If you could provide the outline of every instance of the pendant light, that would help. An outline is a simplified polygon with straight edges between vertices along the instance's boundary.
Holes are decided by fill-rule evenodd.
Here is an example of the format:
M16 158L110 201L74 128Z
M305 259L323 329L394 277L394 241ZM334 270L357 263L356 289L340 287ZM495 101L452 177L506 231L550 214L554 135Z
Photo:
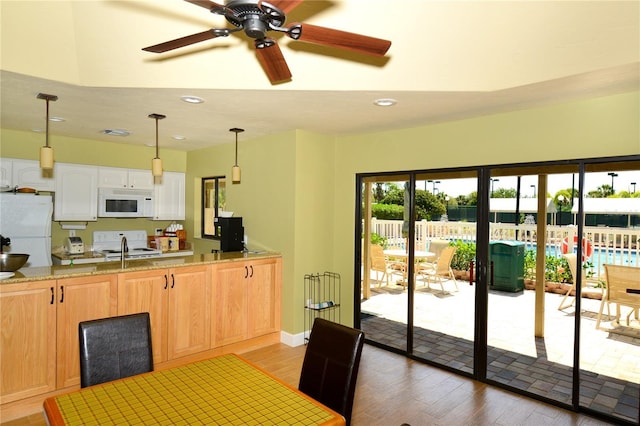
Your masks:
M232 128L228 131L236 133L235 140L235 163L232 169L232 183L241 183L241 170L238 164L238 133L244 132L244 129L238 128Z
M51 95L42 93L37 94L37 99L44 99L46 102L46 118L45 141L45 146L40 147L40 167L43 169L53 169L54 160L54 156L53 149L49 145L49 101L55 101L59 98L55 95Z
M156 154L152 161L152 175L155 177L161 177L163 173L162 161L159 157L158 129L158 120L166 118L165 115L153 113L148 116L150 118L155 119L156 129L156 141L155 139Z

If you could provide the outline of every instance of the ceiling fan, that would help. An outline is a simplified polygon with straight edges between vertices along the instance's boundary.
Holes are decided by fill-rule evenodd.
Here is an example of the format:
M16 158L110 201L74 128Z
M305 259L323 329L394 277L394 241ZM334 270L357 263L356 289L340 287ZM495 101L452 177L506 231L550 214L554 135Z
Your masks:
M225 37L235 32L243 30L247 36L254 39L257 57L272 84L284 82L291 79L291 73L279 46L274 39L267 37L267 32L271 31L282 32L292 39L375 56L384 56L391 45L390 41L329 28L301 23L294 23L284 27L287 14L305 0L272 0L268 2L260 0L227 0L224 5L208 0L185 0L191 3L207 9L212 13L224 16L235 28L212 29L148 47L141 50L157 53L161 53L218 37Z

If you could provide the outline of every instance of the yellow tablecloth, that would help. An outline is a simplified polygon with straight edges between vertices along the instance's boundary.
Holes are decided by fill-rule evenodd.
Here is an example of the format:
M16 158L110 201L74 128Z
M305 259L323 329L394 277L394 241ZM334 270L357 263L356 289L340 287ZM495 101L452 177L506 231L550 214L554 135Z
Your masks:
M343 417L235 355L231 354L162 371L153 372L82 389L71 393L47 399L44 405L47 417L51 425L136 425L160 424L165 425L283 425L287 424L306 425L322 425L345 424Z

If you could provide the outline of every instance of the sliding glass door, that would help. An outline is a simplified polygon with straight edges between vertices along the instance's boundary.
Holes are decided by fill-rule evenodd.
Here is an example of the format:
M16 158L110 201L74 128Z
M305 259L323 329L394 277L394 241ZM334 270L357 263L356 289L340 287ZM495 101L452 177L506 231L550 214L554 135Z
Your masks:
M469 374L473 374L476 291L474 284L477 220L477 174L474 170L454 173L437 172L416 174L415 269L412 339L412 355L417 358L442 365Z
M410 293L409 284L414 269L407 267L414 250L409 250L410 246L409 228L411 213L410 175L382 175L368 177L363 180L360 188L362 219L361 260L362 258L360 291L359 318L361 328L371 340L394 350L408 352L407 338L408 334Z
M475 253L476 227L477 175L475 170L451 173L420 173L396 176L392 175L368 176L361 181L363 235L370 235L368 245L362 240L360 325L371 341L427 361L437 363L469 374L473 372L475 289L472 282Z
M492 169L490 181L489 224L489 278L486 379L516 389L565 404L572 404L575 331L574 310L571 296L573 279L567 257L568 247L562 243L569 231L578 231L574 225L558 226L565 199L570 204L571 193L578 194L576 177L579 171L577 166L551 166L543 168Z
M640 158L628 158L528 165L480 167L473 169L429 171L358 176L361 237L356 281L359 295L354 322L364 330L369 342L464 375L569 408L600 414L619 424L637 424L640 417L640 251L640 165Z

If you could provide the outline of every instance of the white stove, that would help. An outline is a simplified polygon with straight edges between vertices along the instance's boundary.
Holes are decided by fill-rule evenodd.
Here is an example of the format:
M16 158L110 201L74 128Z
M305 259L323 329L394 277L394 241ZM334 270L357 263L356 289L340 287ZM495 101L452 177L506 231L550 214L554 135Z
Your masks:
M122 238L126 238L128 250L125 253L125 259L136 259L162 257L162 250L147 247L147 233L143 230L135 230L131 231L93 231L93 251L102 253L106 261L121 260Z

